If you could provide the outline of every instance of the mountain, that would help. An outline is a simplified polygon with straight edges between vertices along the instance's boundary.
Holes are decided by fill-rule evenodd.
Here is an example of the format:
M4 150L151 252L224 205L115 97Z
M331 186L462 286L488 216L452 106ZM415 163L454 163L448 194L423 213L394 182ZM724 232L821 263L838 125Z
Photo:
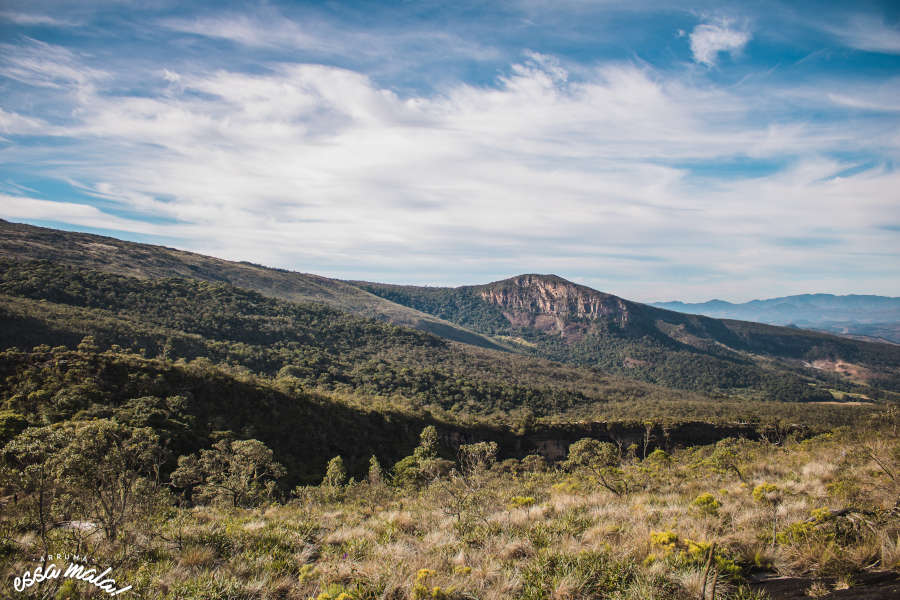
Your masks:
M752 434L759 427L798 423L818 430L867 419L877 402L835 404L834 400L894 399L899 347L853 341L813 332L675 313L622 299L549 275L525 275L489 284L456 288L426 288L331 280L91 235L3 224L0 247L0 423L48 424L102 417L159 431L174 457L206 447L223 436L260 439L277 452L295 482L320 477L327 456L344 455L354 472L363 472L373 452L393 462L409 453L423 425L434 423L455 440L497 439L510 454L560 447L589 431L622 442L640 437L645 421L656 423L655 439L686 441ZM440 325L448 337L392 323L390 315ZM459 342L457 332L464 332L478 344Z
M336 279L266 267L246 262L229 261L166 247L128 242L105 236L63 231L9 222L0 219L0 258L51 260L55 263L90 268L109 273L146 279L176 277L223 283L254 290L266 296L296 302L321 302L334 308L364 317L375 318L433 333L445 338L485 347L498 348L497 344L478 334L437 318L382 299Z
M329 456L341 454L355 472L363 472L372 453L393 462L410 452L423 426L435 423L455 439L496 439L512 454L556 448L555 452L587 433L621 439L641 439L644 420L659 423L655 437L679 443L716 440L731 435L755 435L757 423L801 423L816 430L867 417L868 408L807 405L734 399L671 389L597 371L445 340L427 333L345 313L318 303L296 303L273 299L231 285L178 278L141 279L44 261L0 259L0 423L16 421L37 425L108 417L136 427L151 426L164 438L170 459L206 447L223 435L260 439L273 449L288 468L290 481L318 481ZM8 431L0 426L0 443Z
M106 343L146 351L149 356L210 357L217 363L237 364L270 377L289 366L304 383L363 397L374 395L414 407L429 406L455 414L499 415L525 407L547 417L627 396L626 388L668 399L687 394L761 400L829 400L847 393L876 398L900 387L900 347L866 343L808 331L677 313L630 301L549 275L523 275L488 284L448 289L343 281L204 256L169 248L120 241L113 238L0 222L0 258L6 257L8 310L19 337L37 345L35 332L45 331L44 340L53 340L55 330L72 344L81 335L101 335ZM352 317L356 320L335 339L327 324ZM401 328L373 329L372 320ZM416 338L405 327L411 326L427 334ZM133 290L125 299L117 288ZM197 280L219 287L197 287ZM78 320L72 311L88 311Z
M41 345L77 348L86 335L100 350L116 349L171 361L205 361L244 369L257 375L290 382L308 389L360 398L365 406L389 405L395 408L448 410L458 417L468 414L482 416L525 408L540 416L549 416L622 395L622 390L643 397L666 397L670 391L584 369L566 367L539 359L453 342L427 333L345 313L319 303L297 303L267 298L256 292L224 284L177 278L141 279L42 261L0 260L0 348L31 348Z
M517 344L518 351L573 364L590 366L675 388L712 390L735 388L763 389L770 398L796 394L802 397L817 394L793 375L865 384L897 389L900 378L900 347L862 342L810 331L680 313L634 302L572 283L554 275L527 274L484 285L445 288L390 285L367 282L352 282L365 290L389 300L454 322L503 342Z
M712 300L704 303L662 302L651 304L656 307L692 314L700 314L713 317L748 320L778 325L790 325L833 333L853 338L900 343L900 298L870 295L803 294L736 304L720 300Z

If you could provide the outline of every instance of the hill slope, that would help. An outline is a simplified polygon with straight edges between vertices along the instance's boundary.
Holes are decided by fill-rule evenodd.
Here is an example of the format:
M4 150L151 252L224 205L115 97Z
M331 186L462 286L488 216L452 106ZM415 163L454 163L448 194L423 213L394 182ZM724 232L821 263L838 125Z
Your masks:
M731 435L756 435L757 423L776 425L772 432L788 431L778 423L798 423L815 430L868 418L869 407L818 405L707 397L540 359L450 342L427 333L350 315L320 304L300 304L273 299L229 285L174 278L146 280L38 261L0 260L0 420L20 416L32 426L104 417L137 427L152 426L164 440L171 459L207 446L224 434L263 440L289 469L289 481L318 481L328 457L341 453L355 473L363 472L373 452L392 463L410 452L423 425L436 422L452 444L467 439L496 439L512 456L541 450L559 456L569 443L586 435L632 442L644 435L644 421L656 422L654 438L672 444L710 442Z
M265 296L297 302L321 302L338 309L368 318L375 318L437 334L445 338L485 347L499 348L497 344L459 326L391 302L336 279L265 267L245 262L235 262L165 247L128 242L109 237L37 227L0 220L0 258L51 260L55 263L94 269L104 272L146 279L176 277L223 283L257 291Z

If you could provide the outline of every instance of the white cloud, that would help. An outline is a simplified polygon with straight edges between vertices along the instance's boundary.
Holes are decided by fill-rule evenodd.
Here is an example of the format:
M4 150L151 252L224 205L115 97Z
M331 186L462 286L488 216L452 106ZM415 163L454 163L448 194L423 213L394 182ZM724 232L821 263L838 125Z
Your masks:
M307 33L298 25L285 19L263 20L242 15L232 15L183 19L169 19L162 22L164 26L174 31L227 40L253 47L273 47L286 45L291 47L325 51L333 51L339 48L337 44Z
M838 37L847 45L854 48L867 51L891 54L900 54L900 29L886 25L883 20L869 15L856 15L839 23L826 25L825 29Z
M900 99L896 96L889 98L883 98L874 100L870 97L862 98L845 94L833 93L828 93L827 98L836 104L858 109L885 112L900 112Z
M40 26L67 27L77 25L77 22L60 19L46 15L41 14L9 11L0 11L0 20L10 22L18 25L31 26Z
M760 90L752 96L699 81L689 82L629 63L605 63L574 78L552 57L532 53L490 85L454 85L437 94L405 97L352 70L313 64L271 64L259 74L180 67L151 79L158 88L139 95L104 95L105 81L115 76L86 69L77 56L48 48L65 59L64 68L85 78L32 70L69 93L74 121L52 129L68 146L32 145L0 147L0 161L28 165L34 171L76 183L80 192L96 197L100 208L12 196L0 197L0 214L11 218L44 219L183 239L183 247L220 256L351 278L472 283L526 271L557 272L630 297L703 299L713 295L732 298L754 288L771 289L772 274L788 265L819 275L826 269L845 267L846 285L863 280L869 266L857 257L896 248L896 235L877 228L895 218L900 175L878 167L851 178L832 178L849 166L823 156L831 151L857 151L874 145L900 156L897 132L882 122L810 123L792 118L780 90ZM791 163L793 167L753 180L719 178L698 183L681 164L750 157ZM821 249L780 246L776 240L814 235L836 239L841 251L823 258ZM20 134L29 133L28 116L0 114ZM807 291L803 278L792 276L780 293ZM11 65L32 59L27 46L8 58ZM153 220L112 217L103 207Z
M694 60L699 63L711 67L717 63L719 53L726 52L733 56L741 51L751 38L751 34L743 29L733 28L730 21L725 20L715 23L704 23L696 26L690 35L690 45Z
M6 111L0 107L0 132L7 135L17 135L42 133L48 131L48 125L39 119L24 116L18 113Z
M161 228L143 222L115 217L105 213L93 206L75 203L51 201L21 196L14 196L0 193L0 214L3 218L17 220L46 220L96 228L159 235L164 233Z
M226 14L185 19L167 19L160 22L163 27L172 31L225 40L254 49L287 49L306 52L319 56L339 56L358 61L384 61L388 56L391 63L405 65L412 55L419 56L428 55L437 60L447 60L452 57L464 57L476 60L496 59L501 55L495 48L460 36L451 32L432 29L421 30L411 26L398 28L387 35L364 28L339 27L311 16L296 20L290 19L270 8L260 10L252 17L241 14Z

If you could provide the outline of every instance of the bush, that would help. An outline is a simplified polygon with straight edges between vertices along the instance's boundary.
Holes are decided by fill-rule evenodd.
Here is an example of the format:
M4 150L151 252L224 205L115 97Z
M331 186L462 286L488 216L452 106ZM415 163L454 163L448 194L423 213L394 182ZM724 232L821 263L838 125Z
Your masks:
M718 510L721 506L721 503L710 493L703 493L696 498L691 504L702 514L713 516L718 515Z

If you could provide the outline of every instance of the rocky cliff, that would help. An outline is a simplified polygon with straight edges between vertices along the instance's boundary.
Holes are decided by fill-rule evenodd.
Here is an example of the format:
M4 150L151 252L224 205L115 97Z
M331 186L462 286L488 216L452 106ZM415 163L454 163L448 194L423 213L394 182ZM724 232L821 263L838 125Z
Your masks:
M591 324L598 321L622 327L627 325L631 316L630 303L618 297L575 284L554 275L527 274L478 287L477 292L482 300L498 307L511 324L518 327L530 327L547 332L555 332L567 337L583 335Z

